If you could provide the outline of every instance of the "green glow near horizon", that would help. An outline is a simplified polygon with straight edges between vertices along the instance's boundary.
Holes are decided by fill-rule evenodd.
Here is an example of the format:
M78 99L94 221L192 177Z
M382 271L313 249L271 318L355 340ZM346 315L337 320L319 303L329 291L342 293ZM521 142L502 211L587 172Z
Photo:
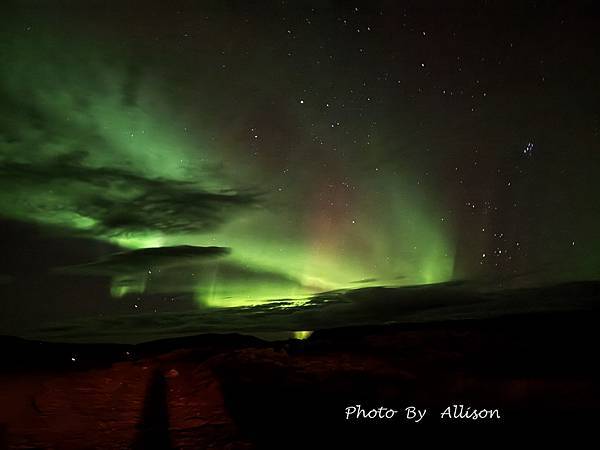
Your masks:
M293 332L293 337L294 339L303 340L307 339L312 335L313 331L297 331Z

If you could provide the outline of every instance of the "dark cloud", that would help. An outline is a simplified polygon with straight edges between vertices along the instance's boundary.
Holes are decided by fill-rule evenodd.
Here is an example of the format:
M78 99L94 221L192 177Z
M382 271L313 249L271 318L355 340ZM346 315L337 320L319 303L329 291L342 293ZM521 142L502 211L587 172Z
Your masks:
M578 310L597 308L597 294L599 287L597 282L563 284L551 287L513 290L498 292L480 292L471 285L447 283L436 285L401 288L368 288L319 294L303 305L284 300L269 302L257 306L195 310L182 312L158 313L113 316L102 319L90 318L28 330L25 334L30 337L59 340L121 342L139 342L158 338L210 332L238 332L254 334L300 330L310 330L353 325L401 322L412 323L460 319L473 319L534 312Z
M198 300L217 296L219 300L247 298L249 291L254 291L262 286L274 287L303 288L302 282L293 277L281 272L245 265L230 258L224 258L230 254L229 248L217 247L203 247L183 245L170 247L148 248L115 253L95 261L58 268L56 273L87 277L92 276L111 277L113 290L121 287L124 296L128 293L149 295L160 293L171 296L193 292Z
M352 281L353 284L361 284L370 283L378 281L376 278L366 278L360 280Z
M169 247L147 248L117 253L97 261L73 266L64 267L58 270L61 272L84 275L125 275L130 273L145 272L150 268L165 268L192 265L204 259L218 257L229 254L229 249L221 247L203 247L183 245Z
M242 188L232 188L236 183L224 179L200 138L190 138L180 131L187 125L180 109L175 112L170 101L160 95L169 81L150 71L137 52L132 55L97 40L74 40L63 30L48 31L42 26L33 27L24 35L20 26L0 30L0 58L11 62L0 67L0 215L16 220L55 225L76 230L83 235L99 238L126 237L141 233L191 233L212 231L241 210L258 203L258 193Z
M227 191L212 192L201 188L191 182L152 178L120 168L110 167L93 167L86 162L87 152L73 152L41 163L0 159L0 187L4 193L0 208L4 214L21 220L58 222L65 226L69 225L68 213L90 220L89 225L81 226L74 222L72 226L88 236L115 236L143 232L186 233L209 231L223 223L229 215L243 208L257 204L258 199L256 193ZM19 204L19 194L38 194L38 198ZM52 197L53 193L61 193L59 202Z
M10 274L14 278L29 277L45 273L57 267L80 264L89 261L93 261L123 250L121 247L97 240L84 237L70 235L70 230L59 227L45 226L18 221L10 220L0 217L0 248L2 248L2 256L0 260L0 273Z

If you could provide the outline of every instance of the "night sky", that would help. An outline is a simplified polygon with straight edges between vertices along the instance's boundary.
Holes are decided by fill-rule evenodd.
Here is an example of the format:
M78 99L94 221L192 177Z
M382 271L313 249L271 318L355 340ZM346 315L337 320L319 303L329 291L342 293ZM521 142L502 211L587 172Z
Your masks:
M272 311L261 330L294 329L289 317L328 302L325 296L378 292L379 288L464 282L486 289L501 290L600 278L600 76L598 27L600 16L594 2L483 1L238 1L98 1L8 2L0 17L0 289L0 333L102 340L98 331L111 322L110 339L139 331L143 338L201 330L235 329L236 319ZM359 308L351 317L371 316L369 308Z

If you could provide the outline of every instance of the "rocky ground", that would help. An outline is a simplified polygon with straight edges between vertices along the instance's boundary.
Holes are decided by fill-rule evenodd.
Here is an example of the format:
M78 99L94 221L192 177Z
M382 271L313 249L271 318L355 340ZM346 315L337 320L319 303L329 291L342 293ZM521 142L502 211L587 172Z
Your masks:
M474 408L494 408L502 412L500 421L453 420L448 423L499 429L522 424L587 424L599 419L598 369L595 363L598 316L596 312L524 315L486 320L344 328L315 332L308 340L269 342L238 335L207 335L132 346L99 346L43 344L6 337L3 347L7 364L0 375L0 423L2 445L9 448L104 449L154 448L209 449L292 448L355 443L369 435L390 440L442 424L440 414L446 406L459 403ZM384 406L400 411L394 420L345 420L345 407L359 404L367 410ZM412 424L402 416L405 407L412 405L429 411L421 423Z

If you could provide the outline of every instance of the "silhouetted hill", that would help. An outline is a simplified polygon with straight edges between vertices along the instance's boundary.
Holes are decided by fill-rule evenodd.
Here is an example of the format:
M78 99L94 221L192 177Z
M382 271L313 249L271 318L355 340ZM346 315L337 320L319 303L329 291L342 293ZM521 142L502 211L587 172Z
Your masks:
M463 404L467 407L499 409L502 419L494 423L454 420L449 423L477 426L489 433L499 429L505 434L509 425L543 426L588 425L600 418L599 368L596 363L599 311L586 311L533 313L478 319L345 327L315 331L308 339L271 342L237 334L213 334L154 341L134 346L103 344L55 344L5 337L1 339L5 370L0 373L0 424L10 445L22 448L146 448L152 443L165 448L297 448L348 447L375 439L389 443L412 436L422 438L424 429L443 423L440 414L448 405ZM345 420L346 407L357 405L369 409L384 407L402 411L411 404L429 411L421 425L400 418L394 421Z

